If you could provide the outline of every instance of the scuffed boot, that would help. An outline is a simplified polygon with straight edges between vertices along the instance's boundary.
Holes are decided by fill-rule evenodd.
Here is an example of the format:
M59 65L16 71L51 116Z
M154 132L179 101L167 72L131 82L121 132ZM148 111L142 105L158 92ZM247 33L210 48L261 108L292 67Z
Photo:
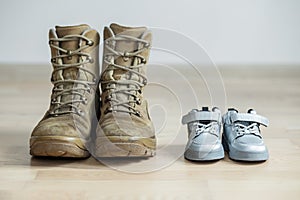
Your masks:
M146 27L126 27L115 24L112 24L104 29L104 49L102 73L100 82L101 86L101 113L97 133L95 155L99 157L146 157L155 155L156 144L155 131L149 115L147 102L143 97L143 91L144 87L147 83L146 72L146 65L150 52L151 34Z
M97 82L99 74L99 63L98 59L99 49L99 35L96 30L91 29L88 25L79 25L77 26L57 26L49 31L49 43L51 51L51 62L53 66L53 71L51 80L53 84L50 107L42 119L34 129L30 139L30 154L34 156L72 157L84 158L90 155L86 148L90 138L92 123L92 119L95 115L95 92L97 88Z

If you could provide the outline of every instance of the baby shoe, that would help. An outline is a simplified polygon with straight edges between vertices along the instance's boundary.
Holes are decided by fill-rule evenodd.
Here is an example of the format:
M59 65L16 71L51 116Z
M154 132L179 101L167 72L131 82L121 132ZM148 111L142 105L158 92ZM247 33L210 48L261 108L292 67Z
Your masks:
M264 161L268 159L269 155L266 145L264 143L262 136L261 137L260 125L268 126L269 122L267 118L256 114L256 111L252 109L248 110L248 113L237 113L239 112L231 107L223 117L223 137L222 141L225 151L228 152L230 158L234 160L247 161Z
M185 151L184 155L187 160L198 161L205 161L216 160L224 158L224 150L222 146L221 139L221 129L222 119L220 110L216 107L213 108L212 111L209 111L208 107L203 107L202 110L194 109L190 111L187 115L183 116L182 120L182 124L187 124L188 130L188 140Z

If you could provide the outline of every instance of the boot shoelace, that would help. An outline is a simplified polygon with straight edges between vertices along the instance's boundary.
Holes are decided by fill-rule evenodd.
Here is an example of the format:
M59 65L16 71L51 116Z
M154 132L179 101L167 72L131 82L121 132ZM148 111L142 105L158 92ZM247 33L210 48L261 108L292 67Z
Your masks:
M51 80L54 86L51 104L55 106L50 110L50 115L57 116L63 114L74 113L83 116L84 112L74 105L74 103L80 103L87 104L87 99L84 94L86 91L90 93L91 89L90 85L96 84L96 77L94 73L88 69L84 67L86 64L95 62L89 54L81 51L93 45L94 42L88 38L82 35L68 35L62 38L51 38L49 41L49 46L58 50L64 54L57 55L51 58L51 62L54 68L52 74L52 78L56 72L61 71L61 75L64 70L72 68L77 68L79 73L80 69L81 70L93 76L92 81L78 80L69 79L57 80ZM59 42L75 41L79 41L79 48L75 50L70 51L63 48L59 46ZM79 62L76 63L66 64L61 61L65 58L70 59L75 55L79 57ZM62 97L68 95L79 95L81 99L74 99L67 101L62 101ZM74 86L69 89L63 88L68 84ZM76 87L77 84L85 86L83 87ZM86 41L86 45L82 45L83 40ZM68 110L60 110L63 108L71 108ZM58 45L55 44L58 43Z
M236 139L245 135L254 135L259 137L262 138L259 131L258 125L257 123L253 123L248 126L245 125L240 123L235 123L235 127L236 131L237 134Z
M142 73L138 72L138 69L143 67L146 63L146 59L139 54L150 47L149 42L138 38L126 35L120 35L109 38L105 42L105 47L109 52L104 56L104 61L107 65L107 68L102 72L101 78L106 73L110 74L111 70L117 69L121 69L131 73L135 74L144 81L140 82L135 80L101 80L101 84L106 84L105 90L110 90L107 99L104 99L105 103L110 102L110 107L105 111L106 113L115 111L116 112L125 112L139 116L142 114L134 108L136 107L130 105L131 103L136 104L141 104L141 101L136 94L138 92L147 84L147 78ZM127 41L136 42L143 46L137 50L133 52L125 52L116 51L114 47L113 47L117 41ZM133 65L129 66L130 67L119 65L115 63L114 64L115 58L122 57L124 61L130 60L128 59L133 57ZM132 101L129 97L127 101L119 101L114 95L118 93L122 93L133 97ZM132 87L123 88L121 89L115 86L120 85L130 86ZM123 106L129 110L118 109L117 106Z

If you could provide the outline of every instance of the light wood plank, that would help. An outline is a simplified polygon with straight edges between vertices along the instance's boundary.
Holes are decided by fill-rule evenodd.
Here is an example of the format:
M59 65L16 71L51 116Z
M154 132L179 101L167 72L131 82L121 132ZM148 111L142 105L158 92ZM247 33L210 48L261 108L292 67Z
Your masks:
M227 157L221 161L209 163L195 163L187 161L182 157L163 169L154 172L138 174L126 173L114 170L92 158L84 160L71 160L43 159L31 158L29 154L28 140L32 129L42 116L48 107L51 88L50 79L51 67L44 65L39 66L31 65L0 65L0 199L145 199L250 199L281 199L298 200L300 196L300 102L300 66L278 66L270 67L258 66L220 67L220 71L224 84L227 97L226 107L236 107L242 112L251 107L255 108L259 113L269 118L271 127L261 129L270 153L270 159L263 163L244 163L231 161ZM158 136L160 148L167 144L179 128L178 134L184 135L183 140L173 144L173 150L180 149L186 142L186 129L180 125L180 114L189 110L179 111L176 107L178 102L165 102L155 91L156 87L148 90L147 96L151 97L152 103L167 103L176 109L169 110L166 125ZM173 66L179 72L188 77L192 85L197 85L197 97L200 105L210 105L210 100L204 82L183 66ZM151 115L158 127L162 126L161 121L165 119L158 110ZM162 73L157 73L158 80L168 77L169 82L177 83L172 77ZM132 161L123 160L118 165L136 167ZM162 154L158 159L167 159L173 155ZM179 95L184 94L185 90L181 85L176 85L180 90ZM185 93L186 99L191 93Z

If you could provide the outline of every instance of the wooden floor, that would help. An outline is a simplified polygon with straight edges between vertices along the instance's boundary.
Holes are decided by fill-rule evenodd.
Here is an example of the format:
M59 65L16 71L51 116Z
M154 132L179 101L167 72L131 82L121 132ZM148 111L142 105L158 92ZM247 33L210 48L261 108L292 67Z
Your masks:
M185 160L182 156L161 166L149 169L147 173L134 173L136 161L124 160L118 163L119 168L115 166L109 167L92 158L84 160L42 159L32 158L29 154L28 140L32 129L40 119L48 107L50 90L50 66L8 65L0 65L0 199L137 199L202 199L206 200L217 199L237 199L246 200L261 199L274 200L278 199L295 200L300 200L300 66L276 66L268 67L258 66L220 67L220 74L224 83L226 98L222 95L214 102L220 102L223 112L225 107L235 107L243 112L252 107L270 120L270 127L261 129L270 153L270 159L263 163L245 163L230 161L227 156L222 161L203 163L193 163ZM185 127L180 125L180 116L172 108L164 126L159 124L162 117L159 113L159 109L153 110L151 115L157 126L162 127L158 135L159 143L159 148L163 149L176 132L172 131L174 127L180 128L179 134L185 138L176 143L169 143L176 153L186 141ZM201 80L192 71L188 78L195 89L199 105L211 105L211 100L206 93ZM155 73L156 80L168 80L177 84L177 78L161 73ZM154 91L155 87L150 89L147 95L151 97L150 105L159 99L162 94ZM185 94L183 99L190 99L190 94L178 83L179 95ZM168 159L173 155L163 154L153 159L153 163ZM185 105L182 115L189 110L189 106ZM182 69L187 75L189 70Z

